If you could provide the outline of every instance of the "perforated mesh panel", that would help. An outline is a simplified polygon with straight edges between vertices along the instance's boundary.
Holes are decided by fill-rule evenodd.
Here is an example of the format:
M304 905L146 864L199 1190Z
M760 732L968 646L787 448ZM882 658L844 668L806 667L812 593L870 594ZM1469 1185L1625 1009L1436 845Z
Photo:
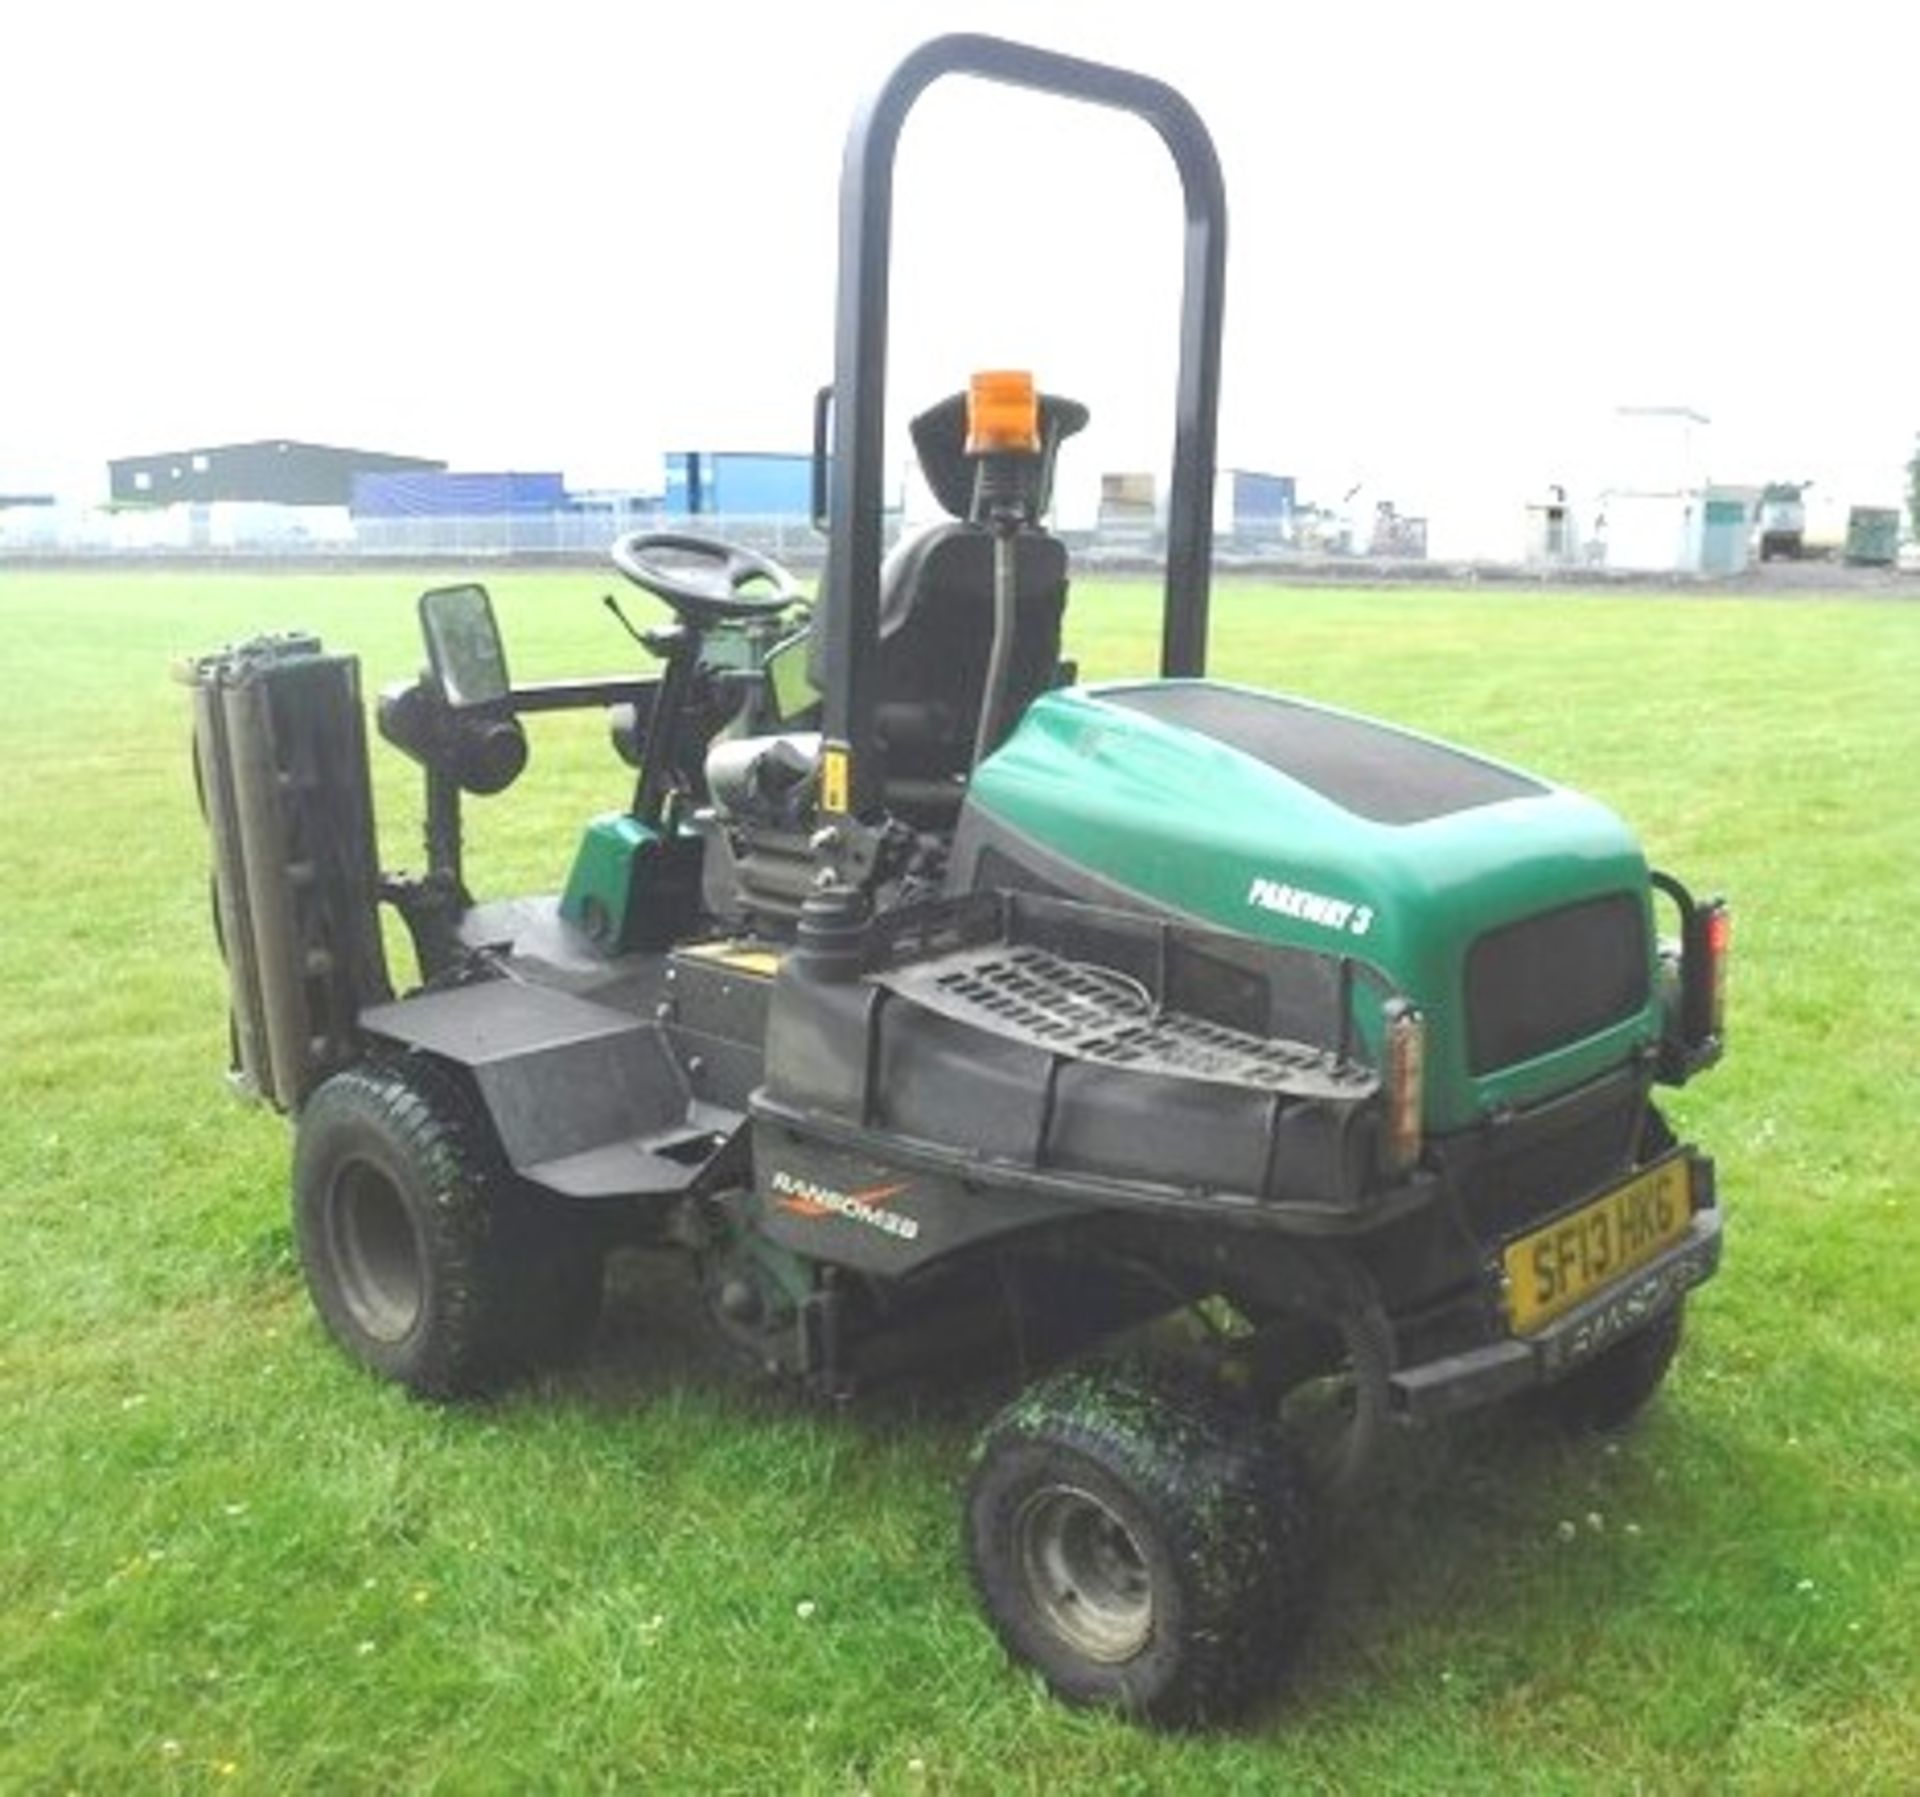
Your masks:
M1373 1088L1377 1076L1330 1053L1286 1039L1257 1036L1184 1013L1156 1008L1145 989L1127 976L1099 966L1072 962L1038 948L1019 946L976 951L938 964L936 973L912 969L890 976L887 982L945 1014L1080 1060L1271 1090L1296 1090L1303 1078L1357 1095Z

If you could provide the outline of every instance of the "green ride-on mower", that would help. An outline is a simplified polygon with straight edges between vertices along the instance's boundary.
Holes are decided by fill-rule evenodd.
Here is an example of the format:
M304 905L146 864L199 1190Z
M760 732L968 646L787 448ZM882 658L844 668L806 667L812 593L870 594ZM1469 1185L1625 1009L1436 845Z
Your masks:
M1214 148L1189 104L1156 80L989 39L960 35L910 54L854 121L844 166L835 378L815 409L816 503L829 538L819 606L762 555L690 536L625 536L612 560L673 617L641 635L656 674L516 686L483 588L446 586L420 600L428 668L379 702L380 733L425 767L427 869L407 879L378 871L357 663L303 636L264 638L193 663L196 763L211 831L238 1083L293 1115L297 1245L317 1309L349 1356L424 1396L478 1393L580 1345L595 1323L607 1250L635 1242L684 1255L720 1330L765 1369L839 1398L910 1359L987 1351L1043 1373L984 1430L964 1493L964 1551L992 1626L1062 1696L1173 1724L1226 1716L1274 1682L1311 1614L1318 1521L1350 1496L1388 1429L1526 1393L1572 1425L1619 1424L1654 1394L1679 1343L1685 1296L1715 1271L1721 1239L1712 1161L1670 1133L1651 1097L1718 1058L1728 914L1657 872L1611 812L1547 781L1376 721L1204 677L1225 221ZM1172 152L1185 195L1185 276L1159 678L1086 686L1060 660L1068 555L1044 525L1056 459L1088 413L1019 375L989 374L913 421L914 447L949 520L882 555L882 458L892 164L900 126L926 86L961 73L1136 113ZM476 904L461 872L461 796L499 792L523 770L527 714L606 705L636 777L631 806L589 825L561 896ZM397 907L420 965L417 986L393 996L378 904Z

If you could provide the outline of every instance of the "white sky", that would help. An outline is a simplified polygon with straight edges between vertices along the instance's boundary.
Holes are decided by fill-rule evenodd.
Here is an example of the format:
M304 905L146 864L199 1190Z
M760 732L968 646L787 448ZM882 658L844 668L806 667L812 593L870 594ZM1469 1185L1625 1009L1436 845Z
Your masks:
M1359 483L1411 510L1506 517L1548 480L1596 486L1612 407L1685 404L1711 415L1706 471L1721 481L1808 475L1862 503L1896 494L1919 421L1915 112L1920 16L1899 4L1255 4L1248 0L637 4L227 3L18 5L0 33L0 486L99 490L107 456L275 434L442 456L465 468L561 467L576 485L651 482L665 447L804 448L811 390L830 375L837 164L851 107L905 47L943 29L985 29L1158 74L1188 94L1219 140L1231 209L1222 464L1298 473L1316 498ZM1173 174L1155 138L1135 122L952 81L933 90L908 125L898 191L893 397L908 409L956 388L973 366L1027 365L1094 408L1082 473L1158 463L1170 405L1178 220Z

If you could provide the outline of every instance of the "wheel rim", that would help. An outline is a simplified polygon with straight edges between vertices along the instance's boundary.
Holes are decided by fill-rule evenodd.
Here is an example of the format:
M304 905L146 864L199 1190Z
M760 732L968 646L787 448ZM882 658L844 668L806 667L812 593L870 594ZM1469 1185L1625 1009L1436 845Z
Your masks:
M391 1343L403 1339L417 1323L424 1303L425 1283L420 1244L395 1182L368 1161L353 1161L340 1170L330 1207L333 1256L342 1297L355 1325L375 1339Z
M1133 1658L1151 1638L1154 1614L1152 1582L1141 1546L1120 1516L1099 1498L1079 1487L1050 1485L1031 1494L1020 1507L1014 1526L1016 1563L1030 1606L1046 1627L1086 1657L1106 1664Z

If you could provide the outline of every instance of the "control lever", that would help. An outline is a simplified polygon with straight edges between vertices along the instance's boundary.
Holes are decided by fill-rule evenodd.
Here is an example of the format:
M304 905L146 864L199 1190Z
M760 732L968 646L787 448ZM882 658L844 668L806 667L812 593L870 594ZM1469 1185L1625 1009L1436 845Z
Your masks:
M644 650L656 659L668 659L679 636L678 628L670 625L642 631L631 622L615 595L609 592L602 595L602 603L613 615L627 634Z

